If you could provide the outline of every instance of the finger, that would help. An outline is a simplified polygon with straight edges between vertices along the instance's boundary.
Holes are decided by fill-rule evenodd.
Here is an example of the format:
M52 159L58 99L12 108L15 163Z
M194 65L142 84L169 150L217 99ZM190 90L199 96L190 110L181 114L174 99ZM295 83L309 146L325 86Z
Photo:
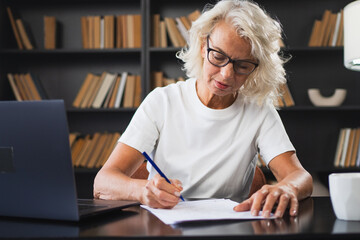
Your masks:
M179 191L181 192L183 189L181 181L180 181L176 179L170 179L172 185L174 185L178 190Z
M147 203L145 204L152 207L161 208L171 208L175 206L179 201L179 197L173 195L159 189L152 184L152 181L149 181L147 185L145 187L146 190L145 195Z
M265 217L270 217L270 213L271 213L273 207L278 200L280 196L280 192L277 190L275 190L273 191L267 195L267 197L265 203L263 207L263 210L262 215Z
M170 183L169 183L163 178L159 175L157 174L153 179L153 183L155 187L172 195L179 197L182 189L181 189L174 185Z
M242 202L234 207L233 210L237 212L248 211L251 209L252 201L251 197L250 199L248 199Z
M258 216L261 208L265 200L266 199L269 192L268 189L264 188L262 188L253 195L254 199L250 210L252 215L254 216Z
M288 205L289 205L290 197L287 193L285 193L281 195L280 198L275 214L275 217L280 218L282 217Z
M290 200L290 212L289 212L291 216L297 216L298 214L299 203L296 197L292 197Z

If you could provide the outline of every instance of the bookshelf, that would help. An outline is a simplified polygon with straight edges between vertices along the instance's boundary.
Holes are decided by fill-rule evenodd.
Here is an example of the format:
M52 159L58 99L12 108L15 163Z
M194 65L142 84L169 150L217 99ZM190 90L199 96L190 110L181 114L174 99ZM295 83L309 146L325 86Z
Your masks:
M81 109L72 107L72 103L88 72L100 74L104 71L121 73L125 71L141 75L142 85L142 99L152 90L151 74L155 71L162 71L168 78L186 77L181 68L181 64L175 55L179 48L170 46L165 48L153 47L151 37L152 31L151 16L158 13L162 17L176 17L185 16L197 9L201 10L206 3L214 3L214 0L184 0L180 1L170 0L59 0L48 1L34 0L0 0L0 58L1 62L0 73L0 100L15 100L10 85L6 77L7 73L23 73L30 72L40 78L50 98L63 98L66 104L70 131L85 133L124 131L136 109L132 108L104 109ZM321 18L325 8L337 12L352 0L270 0L260 0L258 1L274 17L278 18L283 25L285 46L283 53L293 57L285 66L287 71L288 85L296 106L278 110L291 139L297 149L297 153L304 167L312 173L326 174L337 171L349 171L349 169L333 168L333 162L340 129L346 127L358 128L360 117L360 99L357 94L360 89L360 74L343 68L343 47L307 47L314 21ZM142 35L141 48L84 49L82 45L80 17L90 15L109 15L140 14L142 18ZM31 38L34 44L34 50L19 50L16 43L6 11L8 5L18 13L31 30ZM307 88L320 88L323 95L330 94L334 88L344 88L348 90L347 97L341 107L313 107L307 95ZM55 16L58 23L57 49L44 49L43 28L43 15ZM81 175L95 174L96 170L83 171L83 169L76 172ZM354 168L355 172L360 168Z

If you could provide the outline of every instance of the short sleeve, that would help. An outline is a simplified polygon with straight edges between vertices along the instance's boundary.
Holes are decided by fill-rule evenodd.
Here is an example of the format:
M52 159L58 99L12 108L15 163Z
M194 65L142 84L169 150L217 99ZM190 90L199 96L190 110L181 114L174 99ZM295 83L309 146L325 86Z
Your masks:
M135 113L124 133L120 136L119 142L121 142L140 151L141 153L145 151L151 153L155 146L159 135L161 123L161 112L159 112L161 108L161 101L159 93L156 89L148 94Z
M275 108L269 107L267 114L266 114L259 130L259 134L257 140L257 144L259 152L262 157L266 163L268 165L271 160L275 157L285 152L290 151L295 151L295 149L289 138L279 115Z

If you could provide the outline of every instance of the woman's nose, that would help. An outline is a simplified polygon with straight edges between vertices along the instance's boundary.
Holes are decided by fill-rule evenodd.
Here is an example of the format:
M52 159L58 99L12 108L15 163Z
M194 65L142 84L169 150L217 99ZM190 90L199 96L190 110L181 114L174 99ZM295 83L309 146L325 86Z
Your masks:
M221 74L224 79L232 78L234 74L233 65L232 63L228 63L227 65L220 68L220 72Z

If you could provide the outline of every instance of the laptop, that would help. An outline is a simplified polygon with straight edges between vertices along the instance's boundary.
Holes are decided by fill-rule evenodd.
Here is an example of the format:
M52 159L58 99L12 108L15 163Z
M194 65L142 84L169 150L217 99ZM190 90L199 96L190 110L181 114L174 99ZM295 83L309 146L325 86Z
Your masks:
M0 216L76 221L91 216L140 204L133 201L116 201L92 199L77 199L76 187L69 143L69 136L64 100L45 100L41 101L0 101Z

